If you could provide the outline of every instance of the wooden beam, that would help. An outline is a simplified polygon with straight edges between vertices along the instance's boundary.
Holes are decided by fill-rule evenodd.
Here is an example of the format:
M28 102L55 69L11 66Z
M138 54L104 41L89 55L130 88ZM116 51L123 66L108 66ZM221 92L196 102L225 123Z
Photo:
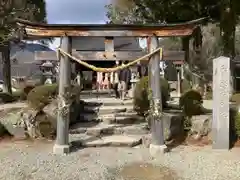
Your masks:
M85 61L117 61L115 60L124 61L131 61L141 57L147 53L141 51L137 52L123 51L107 52L101 51L103 52L89 51L79 51L73 50L72 52L73 56ZM184 61L185 52L183 51L163 51L163 60L169 61ZM35 52L35 60L39 61L46 60L58 61L56 54L56 52L52 51L38 51L40 52Z
M35 29L30 27L26 27L25 29L28 36L32 36L43 37L60 37L65 35L70 36L91 36L95 37L104 36L127 37L125 36L134 37L144 37L151 36L154 34L159 37L173 37L180 36L178 37L185 36L191 36L194 30L194 27L192 27L181 29L171 29L151 30L137 30L131 31L127 30L123 31L105 31L83 30L79 31L75 30L62 30L44 29L38 30L40 29Z
M105 52L114 52L114 41L113 37L106 37L104 42L105 46Z
M206 18L202 18L196 20L183 23L175 24L169 24L147 25L120 25L112 24L90 25L83 24L81 25L72 25L54 24L56 25L34 23L24 20L17 19L17 23L25 32L26 36L46 37L50 37L73 36L91 36L100 37L98 36L107 37L125 36L136 37L145 37L154 35L160 37L184 36L188 36L192 34L196 26L206 20Z

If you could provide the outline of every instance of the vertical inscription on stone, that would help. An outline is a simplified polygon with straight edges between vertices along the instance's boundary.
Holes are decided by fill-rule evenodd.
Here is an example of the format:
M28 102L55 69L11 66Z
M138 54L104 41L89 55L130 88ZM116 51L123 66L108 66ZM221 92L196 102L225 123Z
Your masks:
M229 103L230 81L230 58L224 57L220 57L213 60L213 113L212 132L213 148L216 149L229 149L229 122L230 124L229 117Z

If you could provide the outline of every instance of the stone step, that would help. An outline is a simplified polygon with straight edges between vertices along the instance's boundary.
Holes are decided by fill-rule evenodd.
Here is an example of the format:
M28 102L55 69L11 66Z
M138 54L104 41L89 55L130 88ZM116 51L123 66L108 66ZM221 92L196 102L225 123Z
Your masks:
M135 124L134 124L126 126L115 127L114 132L115 135L123 134L130 135L144 135L148 134L150 130L147 123L145 122L141 122L143 123Z
M114 124L112 123L121 124L131 124L137 121L144 121L144 118L140 116L135 113L131 112L124 112L126 113L106 114L100 114L100 115L96 113L85 113L80 116L80 121L83 122L88 122L92 121L103 122L106 124Z
M115 92L112 90L98 90L100 91L94 90L85 90L81 91L80 95L107 95L112 94Z
M144 118L140 116L136 115L132 116L116 116L115 121L116 124L132 124L136 122L136 121L140 122L138 121L144 121Z
M85 99L81 97L82 100L87 104L92 105L97 104L101 104L107 106L122 105L133 105L133 100L131 99L129 99L122 101L120 99L110 98L103 98L105 97L101 98L103 97L99 98L85 98Z
M145 121L144 123L134 124L130 125L112 124L98 123L100 124L86 123L79 123L74 126L71 127L69 131L70 134L85 134L90 136L99 137L109 135L118 135L122 134L131 135L144 135L148 133L149 133L148 125Z
M84 111L90 113L95 113L95 112L101 115L105 114L120 113L120 112L133 111L133 106L129 105L119 105L117 106L84 106Z
M90 95L84 94L79 96L81 97L79 98L84 99L89 99L94 98L98 99L99 97L99 99L104 98L112 98L112 95L107 94L95 95L97 94Z
M114 124L109 124L99 123L94 125L90 123L91 124L87 123L79 123L74 126L70 128L69 133L72 134L79 134L84 133L88 135L99 137L100 136L106 135L110 135L114 134L114 131L115 127L119 127L122 125Z
M135 136L119 135L115 135L99 137L94 137L86 135L71 135L69 138L72 145L86 147L104 147L108 146L121 147L133 147L138 145L141 144L142 141L141 136Z

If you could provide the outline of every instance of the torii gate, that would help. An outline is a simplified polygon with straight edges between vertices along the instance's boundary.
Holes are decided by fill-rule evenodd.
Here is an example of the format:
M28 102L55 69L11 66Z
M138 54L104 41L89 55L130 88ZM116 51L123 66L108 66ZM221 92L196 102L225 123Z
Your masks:
M24 20L18 19L16 23L20 26L20 31L24 31L24 36L29 39L38 39L52 37L62 37L61 49L67 53L72 55L72 44L76 36L85 37L85 36L98 37L105 37L105 52L95 52L93 56L91 51L88 55L91 56L104 58L108 57L112 58L125 59L129 57L129 53L123 52L114 52L114 37L148 37L150 43L149 48L150 52L155 52L159 47L158 37L170 37L177 36L183 38L183 49L185 52L185 60L188 61L189 47L189 41L190 37L194 37L195 41L194 47L197 52L200 52L201 44L201 29L199 24L206 20L206 18L197 19L197 20L176 24L152 25L116 25L112 24L96 25L90 25L82 24L74 25L44 24L34 23ZM167 147L164 143L163 124L161 120L162 106L161 102L160 75L159 60L160 62L160 53L154 53L150 58L149 64L150 78L150 87L152 91L152 107L151 105L152 125L151 129L152 135L152 143L150 147L150 152L166 152ZM57 121L57 133L56 142L53 148L54 153L59 154L65 154L70 152L70 148L68 136L69 124L69 114L62 114L59 110ZM69 56L60 55L59 96L60 97L67 93L67 89L71 86L70 75L71 73L70 60ZM131 52L131 57L139 57L139 52ZM61 102L59 102L59 106L61 107Z

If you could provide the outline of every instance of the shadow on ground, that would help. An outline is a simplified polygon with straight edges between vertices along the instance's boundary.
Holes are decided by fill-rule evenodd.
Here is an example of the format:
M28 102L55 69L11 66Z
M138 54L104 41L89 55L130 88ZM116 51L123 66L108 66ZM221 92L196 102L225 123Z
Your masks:
M181 134L183 135L179 135L175 137L170 141L167 141L166 144L168 148L169 152L170 151L175 148L181 145L187 145L186 141L188 136L188 132L187 131L183 131L185 132Z
M180 179L175 171L167 167L163 166L156 166L152 164L148 163L143 163L139 162L141 163L134 163L125 165L122 167L118 169L109 169L108 174L108 180L154 180L173 180Z

